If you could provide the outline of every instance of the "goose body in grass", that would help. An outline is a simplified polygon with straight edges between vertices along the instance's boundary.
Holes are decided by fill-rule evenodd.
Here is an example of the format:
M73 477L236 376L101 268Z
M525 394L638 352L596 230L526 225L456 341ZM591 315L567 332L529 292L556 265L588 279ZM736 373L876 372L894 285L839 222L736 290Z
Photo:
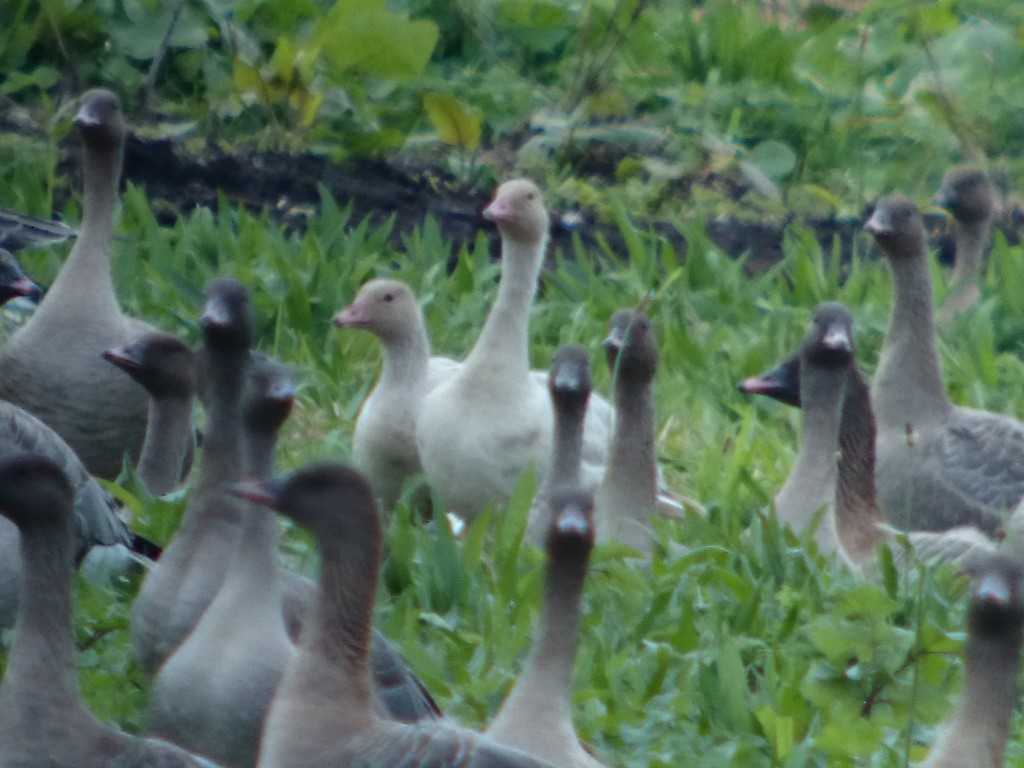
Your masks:
M416 424L427 395L456 376L464 364L449 357L431 355L423 316L411 289L399 280L375 279L364 284L353 302L334 316L335 326L368 329L380 338L383 350L383 369L379 380L360 410L353 439L353 459L356 466L368 476L386 509L392 508L406 479L423 470L416 440ZM582 448L583 473L595 487L602 473L611 421L611 408L605 400L594 395L587 419L587 438ZM547 392L549 382L548 371L531 370L532 390Z
M548 502L552 511L546 546L547 560L543 604L530 653L516 682L486 732L495 741L540 757L564 768L599 768L602 764L581 746L572 719L572 674L579 634L582 593L595 536L593 517L593 497L561 485L552 492Z
M609 462L595 497L595 522L598 541L614 540L623 542L642 553L649 553L652 542L652 517L658 505L658 471L655 453L655 419L653 386L659 360L659 352L649 318L640 311L624 308L613 315L605 345L609 366L612 371L616 419Z
M470 520L488 504L507 501L527 467L535 466L539 485L543 484L551 453L553 414L546 383L529 368L529 315L548 239L549 217L539 188L528 180L520 179L502 183L483 215L497 225L502 239L502 275L496 300L471 352L456 373L426 394L416 425L416 437L420 460L428 482L450 511ZM585 427L583 458L583 484L588 487L597 486L607 459L607 421L602 419L597 406L592 401Z
M243 478L245 450L241 402L249 374L254 321L246 287L234 280L219 278L208 283L201 321L204 341L199 354L200 397L207 410L207 429L194 486L178 532L144 582L133 607L131 629L133 648L142 671L152 677L190 634L220 590L236 552L243 527L246 506L226 492L227 486ZM440 714L435 702L386 639L375 631L372 646L375 700L393 718L411 721L437 718ZM315 602L316 585L300 575L287 571L281 575L282 611L290 637L297 637L307 614Z
M747 394L765 394L801 409L802 427L799 448L791 470L772 502L774 512L778 520L800 535L814 524L814 537L820 551L825 554L835 553L837 545L834 508L837 467L834 454L834 434L838 431L833 399L828 391L819 396L811 392L804 397L800 391L800 352L767 372L747 379L739 384L739 390Z
M101 360L101 352L154 329L124 313L116 297L111 271L114 208L117 200L125 131L119 99L107 90L90 90L82 96L81 107L74 122L84 141L84 216L78 239L48 292L28 322L14 334L0 350L0 398L26 409L61 435L93 475L112 479L120 473L126 452L134 462L140 451L145 433L148 403L145 390Z
M892 195L881 198L864 228L874 236L885 256L893 284L893 305L871 391L878 432L876 478L879 499L894 524L901 528L941 530L960 525L972 525L986 532L996 531L1024 494L1024 424L1009 416L952 405L945 392L935 340L932 290L924 228L917 207L908 198Z
M429 341L421 310L411 289L399 280L375 279L364 284L351 304L338 312L332 320L336 326L369 330L380 339L383 351L383 366L379 380L361 407L353 434L353 462L369 479L385 510L393 510L406 479L422 471L415 435L416 422L426 394L457 371L460 364L449 358L431 356Z
M1017 684L1024 633L1024 603L1022 599L1022 570L1019 561L1003 556L994 556L975 566L968 610L963 689L955 712L944 727L922 768L1002 768L1012 720L1018 700Z
M266 721L258 768L346 768L350 766L406 766L410 768L438 768L475 767L536 768L553 765L445 721L409 725L382 719L373 711L369 654L374 603L380 563L381 523L373 489L358 472L335 464L320 463L309 466L282 480L240 484L234 491L248 499L276 508L313 535L321 555L318 598L294 659L287 668Z
M905 535L919 557L925 561L944 560L957 562L965 567L996 550L996 543L976 527L960 526L944 531L912 531L906 534L892 527L877 497L875 485L875 425L868 382L856 365L851 312L841 304L826 302L818 306L798 353L770 372L744 381L745 391L766 394L821 414L815 421L806 421L802 439L823 453L836 467L829 490L833 497L820 524L835 534L838 554L854 569L865 574L873 574L875 549L882 541L894 541ZM903 560L900 548L894 544L897 558Z
M237 281L221 278L207 284L202 318L203 345L199 353L200 373L200 396L207 412L207 428L194 486L178 531L144 582L133 607L131 630L135 655L143 672L152 677L194 628L220 588L236 549L243 517L243 505L224 491L228 485L244 477L241 401L247 374L254 323L247 290Z
M941 325L949 325L953 319L975 303L980 296L986 255L996 211L994 190L987 174L979 168L963 165L948 169L932 201L948 210L953 218L954 236L956 251L954 268L949 280L950 292L938 312L938 320Z
M26 454L41 454L58 465L71 483L74 494L73 559L79 563L92 546L131 545L131 535L119 517L109 497L88 472L76 454L59 435L32 415L15 405L0 400L0 460ZM0 627L10 627L15 620L21 568L18 528L6 518L0 517ZM0 251L0 304L16 296L32 297L38 293L38 287L24 275L17 263L6 251Z
M22 563L21 597L14 636L0 689L0 768L216 768L213 764L163 741L135 738L103 724L87 709L80 695L74 663L75 645L72 624L71 561L74 544L73 490L59 467L43 456L24 455L0 461L0 514L20 530L20 556Z
M282 612L282 575L278 560L279 526L275 516L262 506L247 503L244 509L241 535L223 584L191 633L160 668L153 685L147 719L148 732L234 768L252 768L255 764L264 718L284 670L295 653ZM272 472L273 452L278 432L291 410L295 393L290 369L272 359L260 357L251 360L242 413L247 478L266 478Z
M150 397L146 434L136 470L137 476L153 496L160 496L169 493L181 484L191 465L194 448L194 434L192 410L196 387L196 364L193 350L181 340L170 334L154 332L142 336L127 344L107 350L103 354L104 359L126 372L146 390Z
M584 428L591 392L591 379L586 351L580 346L571 344L560 347L553 357L547 382L554 413L553 450L550 469L532 504L526 534L527 539L540 548L545 546L553 521L552 494L559 489L579 487L582 459Z

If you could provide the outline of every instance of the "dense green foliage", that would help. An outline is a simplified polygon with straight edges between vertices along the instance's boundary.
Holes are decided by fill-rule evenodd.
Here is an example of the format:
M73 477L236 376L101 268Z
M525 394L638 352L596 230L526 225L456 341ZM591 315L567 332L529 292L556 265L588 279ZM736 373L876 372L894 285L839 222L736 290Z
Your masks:
M296 2L123 0L116 2L8 0L10 23L0 33L0 98L37 108L89 84L106 83L164 115L161 132L231 145L251 143L343 155L436 149L439 139L452 146L452 167L463 179L487 182L489 164L472 165L482 150L511 143L514 162L572 201L600 204L605 183L618 185L637 212L672 214L684 204L703 206L739 197L740 209L780 215L787 207L814 214L858 214L863 202L890 188L911 188L955 159L983 160L1010 176L1021 169L1020 100L1024 59L1018 33L1024 14L1019 4L976 0L866 2L860 14L843 14L792 0L718 0L698 4L668 0L488 0L484 2L417 0L300 0ZM589 160L596 150L605 153L595 176Z
M431 130L454 146L460 170L530 121L537 131L516 154L517 167L540 179L553 197L597 206L624 236L627 253L576 246L545 273L531 325L533 364L545 368L558 344L577 341L592 350L597 388L609 390L597 347L612 311L648 297L663 355L657 384L660 456L671 484L706 508L661 524L652 568L636 569L611 545L594 553L576 678L577 727L610 766L903 765L922 756L933 725L950 711L958 684L965 587L950 571L886 573L881 584L864 584L776 525L766 508L795 456L800 415L775 403L742 399L734 385L793 348L818 300L839 299L855 310L860 364L873 368L888 312L888 280L863 241L849 264L819 249L809 230L789 228L783 263L756 278L714 247L704 233L705 219L736 198L690 180L726 180L752 190L739 201L774 216L793 204L807 211L854 213L880 190L896 187L923 198L950 160L981 154L1010 174L1019 167L1020 4L874 2L858 17L819 13L776 23L748 3L706 2L698 13L684 4L636 0L439 2L435 0L272 3L218 0L184 4L153 97L170 130L231 145L251 141L336 154L436 145ZM128 188L118 228L116 279L126 308L194 341L201 286L213 275L233 275L250 286L260 319L259 346L296 366L301 399L281 441L282 471L316 458L347 459L354 417L377 372L379 353L369 334L332 329L330 318L370 275L394 275L411 283L422 300L436 350L459 357L469 349L490 303L498 271L481 236L445 275L451 248L430 218L395 252L384 228L357 221L327 196L302 235L224 201L217 211L198 209L171 228L160 227L142 190ZM461 540L424 530L404 505L391 520L377 619L448 712L471 726L486 723L519 668L537 612L542 556L520 542L531 489L527 481L505 513L479 519ZM65 77L76 84L113 84L125 95L139 92L173 10L163 2L10 1L15 23L0 31L0 99L50 114ZM939 339L948 386L954 401L1014 413L1024 405L1024 369L1017 357L1024 305L1015 281L1024 253L997 237L981 302ZM127 651L127 614L135 585L106 589L79 580L77 624L83 689L96 713L131 730L140 729L146 691ZM67 129L64 118L47 138L0 142L1 203L46 214L54 193L55 139ZM135 510L140 530L165 542L185 502L148 500L129 480L118 494ZM611 179L577 174L575 162L596 143L620 149ZM689 241L685 260L643 223L650 212L664 215ZM289 531L285 554L291 566L313 573L316 557L300 532ZM53 279L61 254L34 251L23 262L42 282ZM380 38L401 40L402 56L374 57ZM1024 748L1011 744L1009 765L1024 765ZM936 265L937 297L947 289Z

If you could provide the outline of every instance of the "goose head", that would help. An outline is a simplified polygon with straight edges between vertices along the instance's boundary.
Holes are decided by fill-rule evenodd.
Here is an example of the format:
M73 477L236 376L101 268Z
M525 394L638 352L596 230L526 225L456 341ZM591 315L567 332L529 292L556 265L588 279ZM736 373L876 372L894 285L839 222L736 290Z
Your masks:
M80 108L73 121L74 126L78 129L87 145L101 149L115 149L120 147L124 139L126 129L123 119L120 100L113 92L103 89L92 89L84 93L80 100Z
M0 513L20 527L40 525L60 525L69 520L73 501L73 490L64 472L51 460L40 455L24 454L0 462Z
M234 495L277 510L304 528L320 541L347 542L352 546L380 544L380 518L374 494L367 480L356 470L328 461L309 465L286 477L238 484L231 489Z
M516 242L535 244L543 241L550 227L548 214L541 191L533 182L525 179L517 179L506 182L499 186L492 201L482 213L485 218L495 223L504 238Z
M646 380L653 379L657 369L659 358L659 353L649 318L644 314L632 309L621 309L614 314L609 325L609 333L603 343L610 368L616 376L629 376Z
M559 552L574 552L580 555L588 556L594 545L595 535L593 516L594 510L593 496L579 489L564 489L553 492L550 501L551 508L554 512L546 543L546 548L551 558L557 559Z
M1017 631L1024 620L1024 603L1022 591L1024 580L1024 567L1013 558L998 555L988 557L969 566L968 570L973 579L968 616L968 624L971 629L984 631L988 634L998 634L1016 627Z
M192 397L196 387L196 365L195 354L189 346L173 335L156 332L146 334L127 344L109 349L102 353L103 358L127 373L154 397Z
M944 175L939 188L933 197L933 203L947 209L957 221L967 224L977 224L985 221L993 215L995 208L994 194L990 180L983 170L970 166L956 166L948 170Z
M878 200L872 214L864 225L864 229L873 235L881 248L889 257L914 257L923 253L925 246L925 232L922 219L917 207L909 198L896 194L884 196Z
M799 408L801 404L799 383L800 373L800 357L798 352L765 372L745 379L738 385L738 390L745 394L758 394L765 395L788 405Z
M553 358L548 378L548 387L553 401L557 403L578 404L585 406L591 392L592 387L587 356L584 349L576 345L564 345L557 350Z
M850 364L856 355L852 329L852 315L845 306L832 302L824 302L817 307L810 326L799 351L764 373L743 380L738 386L739 391L745 394L758 394L765 395L793 407L801 407L801 357L806 357L809 362L826 367L840 367Z
M245 419L252 426L259 430L275 431L283 425L292 411L296 395L293 372L290 367L271 358L260 355L255 355L248 372L248 382L249 392L246 398Z
M200 321L205 341L208 345L241 349L247 349L251 346L254 320L247 290L239 281L226 278L216 278L209 282L204 293L205 302Z
M813 315L812 322L805 337L802 347L804 359L816 365L827 367L842 367L850 364L855 356L855 346L852 329L853 325L852 314L844 305L834 302L825 302L818 305Z
M410 288L400 281L388 279L374 279L363 285L352 303L335 314L332 321L336 327L361 328L372 332L384 341L392 341L400 339L408 335L409 329L417 326L419 322L419 306Z

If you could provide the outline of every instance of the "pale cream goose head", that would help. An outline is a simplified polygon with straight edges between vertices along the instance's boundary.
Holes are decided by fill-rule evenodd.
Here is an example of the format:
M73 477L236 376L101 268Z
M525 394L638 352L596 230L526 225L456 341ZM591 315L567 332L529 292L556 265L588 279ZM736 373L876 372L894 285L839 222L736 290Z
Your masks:
M336 327L361 328L372 332L384 341L395 341L408 335L410 328L416 328L420 323L420 310L412 290L405 284L399 281L390 279L374 279L363 285L352 303L335 314L332 321Z
M498 188L492 201L482 213L485 218L495 223L504 238L515 242L534 243L544 239L547 235L549 227L549 218L540 189L531 181L524 179L517 179L504 183Z

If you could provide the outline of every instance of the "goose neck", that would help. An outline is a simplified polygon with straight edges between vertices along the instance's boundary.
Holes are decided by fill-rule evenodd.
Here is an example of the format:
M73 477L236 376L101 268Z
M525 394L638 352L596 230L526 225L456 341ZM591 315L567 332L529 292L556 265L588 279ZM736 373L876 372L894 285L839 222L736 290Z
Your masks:
M655 418L652 380L638 381L625 377L619 377L615 384L615 424L607 472L615 482L627 484L634 495L633 505L651 510L656 502L656 495Z
M79 691L74 664L74 643L72 631L71 581L72 545L70 514L65 524L59 526L39 525L22 529L20 539L22 572L15 635L9 652L3 686L14 697L25 701L38 700L42 693L65 703L80 702Z
M45 314L47 306L60 307L74 306L81 300L86 300L92 308L97 305L118 306L111 275L111 256L113 236L113 218L116 205L121 168L121 149L85 147L83 169L83 221L76 241L65 263L56 278L40 308Z
M827 489L831 495L836 484L836 452L838 447L839 429L845 372L813 368L806 364L801 366L800 382L802 425L800 446L792 469L783 486L776 495L775 505L780 521L800 532L809 525L813 515L821 505L821 489ZM808 503L807 498L818 498L819 504ZM828 498L828 504L832 503L835 498Z
M87 146L84 153L83 172L83 215L82 234L95 238L109 247L112 234L112 222L118 194L118 188L122 167L122 150L120 146L99 148Z
M539 631L509 702L514 702L517 692L543 692L543 701L555 717L571 718L571 696L573 669L578 642L581 608L581 599L588 566L589 551L582 550L554 555L549 554L542 610L538 622ZM537 701L532 700L523 705L537 706Z
M153 495L161 495L170 491L179 484L189 450L192 444L192 398L162 397L150 399L146 433L138 464L137 472Z
M991 227L991 219L985 219L979 222L965 223L958 222L955 227L956 260L950 283L955 284L966 279L974 279L980 277L984 254L989 238Z
M425 328L420 324L416 331L385 340L383 347L383 363L379 387L405 389L411 387L424 387L426 383L430 352L430 347Z
M503 240L501 275L497 297L478 339L465 364L465 369L474 370L483 365L494 375L527 375L529 371L529 313L535 292L547 237L535 242L526 242L508 239Z
M912 257L891 257L887 259L893 281L893 306L873 384L873 397L878 423L888 429L905 429L909 423L916 429L946 417L952 408L945 393L934 335L932 284L925 252L922 245L921 253Z
M875 547L883 535L877 525L885 520L878 506L874 480L876 431L871 405L869 385L859 370L852 366L848 373L843 402L839 438L839 456L835 512L838 538L847 556L857 564L873 558Z
M377 547L356 547L354 542L325 543L321 540L321 561L319 587L313 611L307 628L303 630L300 653L305 659L302 664L314 687L321 688L335 680L337 690L325 691L343 706L354 711L369 711L371 707L371 685L369 659L372 631L372 617L379 557ZM321 679L321 671L328 672Z
M566 487L578 485L582 458L583 433L585 410L574 405L556 407L553 441L553 459L550 471L547 476L550 480L548 484Z
M967 642L964 675L965 685L957 718L965 728L980 729L992 737L984 740L990 744L1005 744L1017 696L1016 682L1020 665L1021 627L1018 623L1002 636L989 636L976 632L969 633Z

